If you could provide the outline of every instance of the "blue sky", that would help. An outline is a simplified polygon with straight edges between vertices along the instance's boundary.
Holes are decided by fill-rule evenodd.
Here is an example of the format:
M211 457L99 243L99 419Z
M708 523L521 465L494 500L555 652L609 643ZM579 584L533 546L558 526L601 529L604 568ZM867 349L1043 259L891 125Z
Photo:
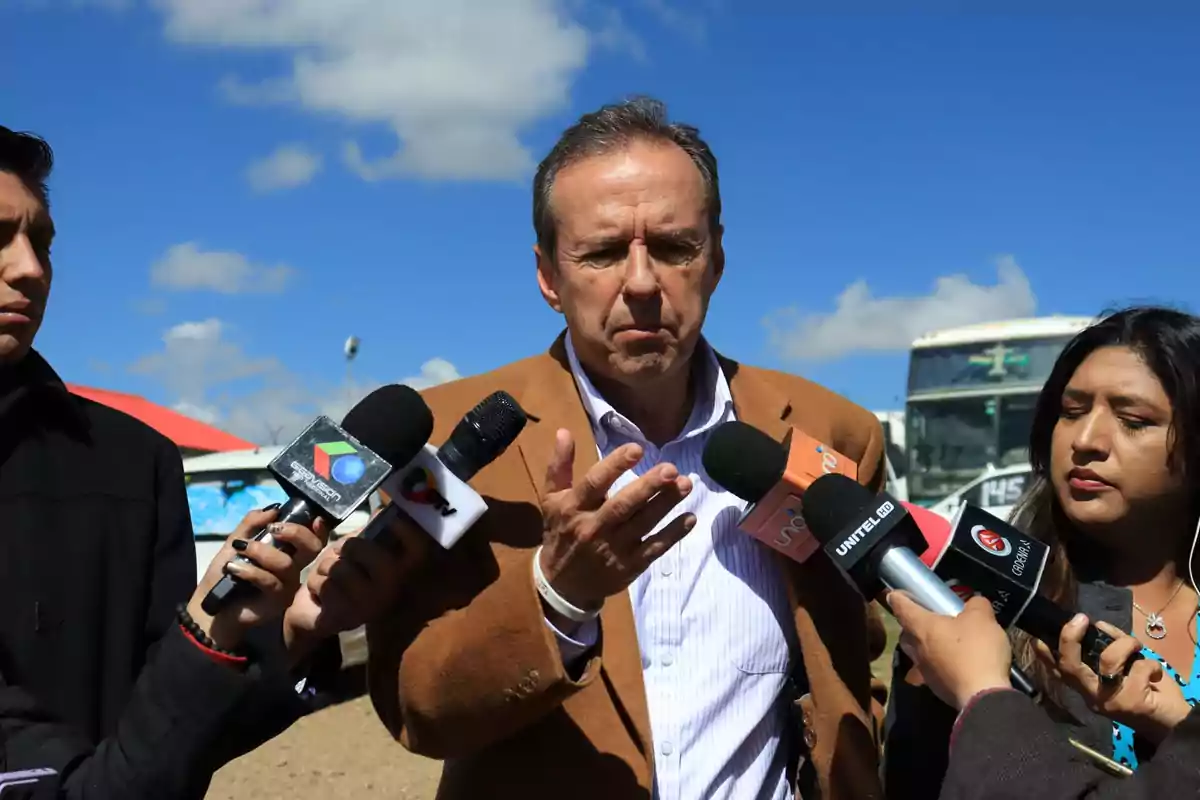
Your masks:
M803 373L874 409L900 406L908 342L925 327L1030 313L1090 313L1132 299L1164 300L1193 308L1200 281L1200 46L1200 16L1159 14L817 13L722 1L448 0L239 0L9 0L0 4L6 63L0 94L3 124L44 134L59 157L52 187L57 228L55 290L39 346L68 381L133 392L184 408L260 442L383 381L430 382L486 370L545 348L561 326L536 293L528 185L534 164L577 114L634 92L660 96L676 117L699 125L720 159L729 264L706 327L717 348L743 361ZM363 339L349 378L340 345L351 333Z

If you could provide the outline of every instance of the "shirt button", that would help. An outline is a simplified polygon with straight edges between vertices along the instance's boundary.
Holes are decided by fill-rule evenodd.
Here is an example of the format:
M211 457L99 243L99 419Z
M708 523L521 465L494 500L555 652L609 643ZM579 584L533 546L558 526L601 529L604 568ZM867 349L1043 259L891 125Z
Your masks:
M672 744L669 742L663 742L660 749L662 754L665 756L669 756L672 754L673 750Z
M663 560L660 564L660 572L662 576L669 576L672 574L673 570L670 564Z
M672 665L673 661L672 657L668 654L663 656L662 660L662 664L668 667Z

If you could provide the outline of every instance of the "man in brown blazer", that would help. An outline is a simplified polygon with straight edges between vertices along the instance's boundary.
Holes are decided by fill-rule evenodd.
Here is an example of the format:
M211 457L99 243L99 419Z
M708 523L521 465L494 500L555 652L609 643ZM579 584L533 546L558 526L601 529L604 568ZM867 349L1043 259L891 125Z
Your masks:
M716 160L694 128L669 122L660 103L643 99L599 109L568 130L538 170L534 183L537 277L545 301L566 318L567 329L545 353L425 392L438 424L431 441L441 442L466 411L495 389L511 392L531 418L515 445L472 480L490 510L455 549L433 554L434 567L369 626L369 687L376 710L391 732L411 751L446 761L438 797L453 800L489 797L697 800L804 796L844 800L883 798L877 771L882 689L869 670L884 641L880 618L823 556L796 565L735 530L743 503L707 478L698 456L710 430L722 421L738 418L779 439L794 425L858 462L861 482L878 490L884 481L882 429L872 414L802 378L740 365L715 353L700 335L707 308L724 268ZM796 754L802 752L810 785L796 785Z

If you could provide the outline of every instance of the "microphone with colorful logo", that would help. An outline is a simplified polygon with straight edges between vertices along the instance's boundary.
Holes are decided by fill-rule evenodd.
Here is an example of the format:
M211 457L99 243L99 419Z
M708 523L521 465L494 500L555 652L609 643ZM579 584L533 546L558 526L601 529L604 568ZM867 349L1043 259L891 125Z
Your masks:
M965 599L977 593L991 601L998 623L1005 628L1015 627L1046 643L1053 650L1057 650L1062 629L1075 615L1039 593L1040 582L1050 557L1050 547L975 506L963 503L950 523L930 514L941 522L930 522L925 536L930 545L922 557L923 562ZM1083 637L1081 659L1094 671L1099 672L1099 655L1115 640L1090 624ZM1126 668L1144 656L1138 652L1126 663Z
M433 416L421 396L410 387L398 384L384 386L372 392L346 414L341 428L326 416L316 418L267 465L269 470L290 498L280 509L275 521L311 526L318 517L324 519L332 529L365 502L397 465L410 462L426 443L433 429ZM203 599L202 609L213 616L232 603L245 599L257 591L255 586L227 573ZM266 528L253 537L291 553L291 544L273 542ZM249 561L240 554L235 559Z
M830 474L818 478L809 488L805 498L804 514L811 534L821 543L822 549L867 598L875 598L885 589L903 591L928 610L947 616L957 616L963 610L963 599L918 557L928 549L925 535L906 506L886 493L876 494L844 475ZM1036 688L1025 674L1015 666L1009 671L1013 686L1031 697L1037 696Z
M390 497L390 502L375 516L359 536L372 540L384 534L392 522L404 512L444 549L452 548L487 510L486 501L467 484L478 472L497 458L513 443L526 425L527 417L514 398L504 391L497 391L483 400L463 417L440 449L427 443L411 462L388 477L380 489Z
M819 549L819 544L809 532L803 514L803 494L818 477L827 474L841 474L852 480L857 479L857 463L795 428L790 428L781 444L756 428L741 421L728 421L717 427L707 441L702 458L705 471L719 485L750 504L738 522L738 527L744 532L801 564Z

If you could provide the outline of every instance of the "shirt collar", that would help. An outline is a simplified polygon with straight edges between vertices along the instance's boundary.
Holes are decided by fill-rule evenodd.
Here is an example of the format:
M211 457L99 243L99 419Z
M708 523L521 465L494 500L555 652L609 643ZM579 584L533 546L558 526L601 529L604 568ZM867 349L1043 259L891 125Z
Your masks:
M697 345L696 356L701 358L702 371L697 379L697 393L690 417L676 441L686 439L706 432L722 422L733 419L733 399L727 380L712 348L702 337ZM565 346L571 371L579 391L585 411L589 417L598 446L604 450L610 433L614 432L644 441L645 437L634 424L618 412L603 397L581 367L569 331L566 336Z
M0 418L5 418L33 398L38 413L43 416L51 416L57 412L65 413L73 422L86 424L86 417L77 405L77 401L54 370L37 351L31 349L17 364L0 366Z

